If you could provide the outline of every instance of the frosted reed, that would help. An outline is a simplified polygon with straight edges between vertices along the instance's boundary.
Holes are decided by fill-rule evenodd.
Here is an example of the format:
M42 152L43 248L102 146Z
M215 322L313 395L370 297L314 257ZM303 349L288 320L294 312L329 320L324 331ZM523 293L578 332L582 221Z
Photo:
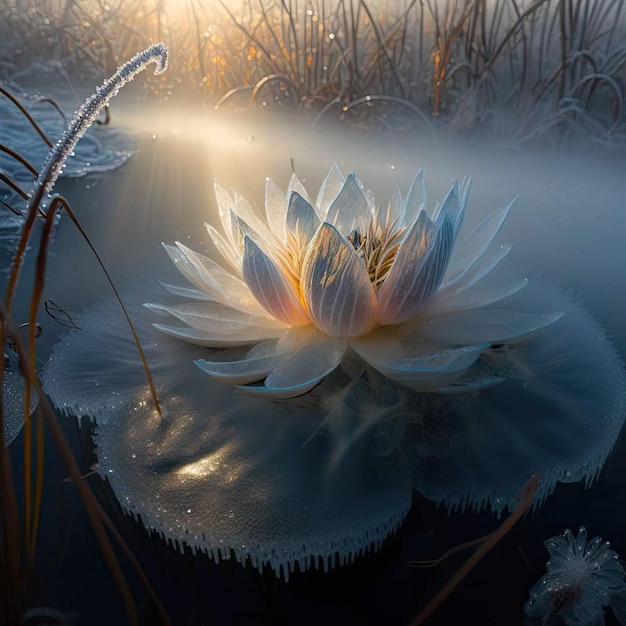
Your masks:
M162 43L157 43L144 50L122 65L110 78L106 79L80 107L75 113L59 141L51 149L45 161L35 185L35 191L42 187L45 193L49 193L57 179L62 172L67 157L71 155L77 143L101 111L126 83L130 81L151 63L155 64L154 74L159 75L167 69L168 59L167 47Z

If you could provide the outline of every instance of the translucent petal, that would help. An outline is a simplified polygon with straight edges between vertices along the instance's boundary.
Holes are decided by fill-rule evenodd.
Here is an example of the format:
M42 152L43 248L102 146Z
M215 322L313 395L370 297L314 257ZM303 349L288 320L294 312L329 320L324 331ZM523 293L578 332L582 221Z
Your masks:
M425 212L421 211L406 235L400 247L389 272L378 292L379 314L379 320L381 324L398 324L414 316L423 301L424 290L426 289L428 276L427 271L433 264L427 265L436 247L438 233L435 226Z
M455 182L442 202L441 211L446 213L451 224L453 236L453 241L455 241L463 221L466 204L462 204L460 198L460 191L457 181L453 181Z
M271 179L267 178L265 190L265 207L267 223L275 235L283 241L285 238L285 217L287 209L287 202L284 194Z
M274 232L269 228L267 224L254 210L245 198L235 191L234 193L235 205L234 209L235 213L257 233L263 239L259 239L266 245L275 245L277 238Z
M193 361L200 369L222 383L242 385L262 380L287 357L290 353L277 352L277 342L273 340L257 344L247 353L243 359L235 360L229 360L225 352L219 353L219 359L212 360L200 359Z
M495 309L469 310L444 314L433 317L421 326L422 333L431 339L447 343L465 345L486 342L493 344L516 343L527 341L535 337L562 317L563 313L555 313L535 314Z
M479 258L454 280L450 282L445 282L441 285L437 297L446 297L456 291L468 288L479 281L496 268L501 261L505 258L512 248L508 243L504 245L491 245Z
M478 225L466 239L456 246L445 279L446 282L451 282L455 280L467 270L485 251L489 245L499 233L512 205L514 200L510 204L494 212Z
M466 179L464 178L461 185L460 194L460 212L457 217L456 223L454 224L455 232L455 242L462 227L467 206L472 185L472 179L470 178Z
M235 272L237 276L241 277L241 255L238 249L232 244L231 240L226 238L210 224L205 223L205 226L217 250L228 263Z
M427 200L426 190L424 180L423 170L421 168L410 185L407 195L405 203L404 219L406 224L411 224L416 218L420 210L425 209Z
M339 365L346 351L347 344L344 340L326 338L328 339L309 343L292 356L281 362L267 377L263 386L239 387L240 391L247 395L270 397L275 399L296 397L308 392Z
M272 259L253 241L248 237L244 237L243 274L247 284L257 300L266 311L271 315L287 324L299 326L311 322L293 286Z
M232 245L235 246L237 240L233 237L233 233L231 215L235 208L235 202L228 192L216 182L214 182L214 187L218 208L218 212L225 234L230 240Z
M200 289L209 298L216 299L212 292L210 296L207 292L207 283L206 276L197 269L177 247L163 243L161 244L168 254L174 265L186 279Z
M456 381L477 359L488 344L482 344L458 348L448 348L443 345L431 344L430 348L433 352L426 352L424 345L415 347L422 353L415 356L410 355L411 347L404 344L397 338L386 338L381 336L360 338L351 341L351 345L366 362L388 378L418 391L429 392L438 390Z
M400 189L397 186L393 193L387 209L387 220L390 225L394 223L400 224L404 223L405 215L405 203Z
M323 223L311 242L303 262L301 274L301 289L311 320L322 332L335 337L346 337L357 336L371 330L375 322L376 310L376 295L363 262L357 255L351 244L330 224Z
M438 293L428 305L428 315L434 315L449 312L481 307L501 300L523 289L528 283L527 279L492 280L486 279L466 289L458 290L445 297L440 298Z
M217 263L211 259L188 248L179 242L175 242L185 261L180 267L192 268L188 275L198 277L194 283L203 291L216 300L239 310L252 314L265 315L265 312L254 297L246 283L229 273Z
M168 335L192 344L201 346L219 348L248 345L267 339L278 338L285 330L250 326L240 328L221 331L213 330L212 331L186 327L181 327L158 324L153 324L154 328Z
M297 174L293 173L290 179L287 190L286 197L288 199L293 191L295 191L303 197L311 204L311 200L304 186L296 175Z
M201 291L192 288L179 286L159 281L160 284L169 292L174 295L188 299L207 301L212 301L211 297Z
M329 171L322 183L316 199L316 206L322 219L325 219L329 208L331 204L341 190L345 182L345 178L335 163Z
M315 210L311 204L297 192L293 191L290 196L288 209L286 216L286 228L293 233L298 233L304 236L307 244L312 238L319 227L321 222Z
M167 313L179 319L192 327L203 330L213 331L237 329L249 326L269 328L285 328L284 324L273 318L269 317L251 315L219 303L208 303L190 302L171 307L160 304L144 304L148 309Z
M332 225L342 234L346 237L355 229L362 233L364 233L372 218L368 203L361 190L354 174L350 173L346 179L339 193L330 205L326 216L325 221Z

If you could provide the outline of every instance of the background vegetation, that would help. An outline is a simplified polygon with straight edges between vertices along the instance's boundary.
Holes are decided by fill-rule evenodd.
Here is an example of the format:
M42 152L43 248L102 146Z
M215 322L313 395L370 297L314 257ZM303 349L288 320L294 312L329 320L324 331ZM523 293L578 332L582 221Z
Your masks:
M16 68L43 59L58 59L70 75L77 79L111 74L123 60L156 41L164 41L171 50L171 70L163 78L151 81L148 90L163 97L192 92L211 106L293 108L310 112L314 120L324 116L377 119L390 126L396 123L401 110L403 123L444 126L455 132L477 131L503 136L517 143L562 139L573 135L613 144L624 140L624 86L626 82L626 23L623 0L242 0L147 0L7 0L0 8L0 78L9 78Z

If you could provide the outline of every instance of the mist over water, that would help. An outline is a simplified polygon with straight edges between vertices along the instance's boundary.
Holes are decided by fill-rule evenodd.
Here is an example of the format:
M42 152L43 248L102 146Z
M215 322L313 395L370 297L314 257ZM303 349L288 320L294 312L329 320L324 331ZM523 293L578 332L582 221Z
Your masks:
M363 116L355 125L331 115L277 113L271 99L250 106L247 90L242 111L233 98L231 111L179 104L185 97L157 105L122 97L113 105L113 143L100 144L97 137L112 130L92 128L91 150L69 174L86 174L83 164L118 149L126 162L92 177L59 181L57 189L65 194L138 323L169 410L179 408L180 423L157 421L135 389L136 355L104 275L93 254L66 216L59 221L50 250L44 299L55 303L84 329L84 340L73 338L41 309L45 333L38 342L38 355L51 383L49 392L65 409L100 419L95 441L100 472L114 474L104 494L141 518L136 524L119 516L173 612L175 623L188 623L192 614L210 615L216 623L318 623L331 615L340 623L407 623L463 561L450 561L440 569L420 571L407 566L407 561L438 556L450 547L491 531L498 523L490 511L449 514L422 496L445 500L449 475L472 482L491 462L473 464L472 450L456 465L425 462L418 477L407 477L404 466L356 447L352 470L364 458L368 464L363 489L358 472L343 481L340 471L326 473L326 440L320 437L299 456L300 445L316 430L280 405L242 401L220 388L191 364L204 350L169 343L150 334L154 320L140 305L161 296L159 281L183 283L173 270L161 243L179 242L214 259L220 259L204 225L220 223L212 182L239 192L262 214L266 176L284 190L294 171L313 197L330 167L336 163L344 174L354 171L384 209L398 186L404 196L417 170L424 168L429 214L445 196L453 179L474 179L461 238L494 211L519 196L498 240L514 246L506 262L507 271L540 283L532 295L535 312L564 311L572 326L527 361L539 371L540 384L528 392L520 381L515 394L489 392L463 415L476 426L478 442L495 458L519 455L524 465L535 450L522 435L533 433L532 418L543 422L586 411L588 420L545 432L547 457L556 449L581 461L579 451L601 439L623 415L621 406L594 430L594 409L609 408L626 350L624 250L626 187L624 150L586 143L559 149L516 148L510 134L485 140L487 133L431 132L420 118L405 126L402 115ZM563 486L496 548L500 551L437 614L432 624L456 623L468 615L479 615L485 624L520 623L528 589L543 569L542 539L581 524L612 541L617 552L626 555L626 510L620 497L625 470L624 442L619 442L600 481L588 492L580 484ZM215 565L202 554L181 556L142 530L144 524L170 538L204 549L212 518L220 542L236 527L237 555L246 554L247 529L267 531L264 514L277 514L279 530L299 539L297 528L323 532L351 526L350 501L367 536L371 520L398 523L409 509L412 483L414 506L399 534L386 541L381 552L325 576L312 571L293 577L289 585L225 562ZM44 577L49 580L47 601L77 607L88 624L118 623L123 609L89 587L89 580L109 580L99 556L83 562L94 541L83 536L86 525L73 503L78 539L65 528L68 553L57 577L55 559L44 558ZM572 395L554 398L541 385L542 358L554 361ZM325 504L342 512L329 524L306 489L324 482L341 486ZM15 309L16 320L27 319L35 254L29 254ZM255 486L268 500L255 500L251 526L239 526L224 514L234 493L231 515L244 511ZM469 432L453 422L440 428L457 445ZM113 383L116 402L134 409L121 418L108 407ZM56 523L44 524L41 545L48 547L56 540ZM211 483L192 483L193 469L214 476ZM382 0L367 5L382 13L400 5ZM262 417L249 428L249 417L263 405ZM230 473L223 457L240 466L241 474ZM82 437L87 454L94 454L90 436ZM65 471L50 460L53 477ZM329 467L344 469L333 456ZM185 497L193 499L194 508L183 506ZM66 429L73 430L73 421L62 418ZM23 449L20 436L11 450ZM507 505L490 503L497 513ZM30 155L28 142L17 146ZM568 130L578 128L570 115ZM179 480L181 465L188 474Z
M547 153L534 150L513 150L496 142L489 144L444 139L436 142L427 134L412 132L394 135L361 132L340 124L312 126L295 117L277 115L241 116L184 109L174 110L155 107L150 110L116 110L116 120L121 128L128 127L139 141L139 152L124 168L111 173L94 188L80 192L80 183L72 191L79 214L90 206L87 219L97 224L89 234L106 250L116 250L107 262L125 274L129 267L155 255L165 258L159 242L186 241L191 248L215 253L203 224L219 222L212 182L241 193L256 209L263 210L265 177L269 177L285 189L293 168L308 189L316 190L333 162L345 173L354 171L375 193L377 201L385 207L397 185L404 194L417 169L424 168L430 210L447 192L452 180L471 176L473 183L464 231L468 232L488 214L518 197L500 239L513 244L512 258L532 275L537 272L579 295L600 319L620 339L623 332L617 322L626 295L618 288L626 214L624 210L626 183L622 173L626 157L618 152L574 150ZM69 225L58 231L56 249L63 249L63 236L71 236Z

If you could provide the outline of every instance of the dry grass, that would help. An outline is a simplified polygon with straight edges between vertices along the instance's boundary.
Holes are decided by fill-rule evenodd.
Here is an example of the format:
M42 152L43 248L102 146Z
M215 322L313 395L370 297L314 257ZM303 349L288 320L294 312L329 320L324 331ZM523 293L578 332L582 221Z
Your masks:
M151 82L150 90L166 97L179 90L191 91L208 103L219 106L294 107L323 115L375 117L381 109L391 107L405 112L417 125L433 117L455 132L488 132L519 143L560 140L573 134L607 143L623 142L625 136L623 93L626 77L626 61L624 0L368 0L247 0L243 3L201 0L172 2L127 0L74 0L18 3L29 9L17 11L17 0L11 0L0 9L0 37L15 42L12 61L22 65L40 58L59 58L73 75L110 73L133 49L163 39L175 53L167 79ZM422 114L414 116L408 104Z
M158 71L163 71L168 64L163 46L154 46L125 64L90 97L70 121L60 142L54 145L15 97L5 90L0 90L0 97L7 98L29 122L50 148L46 162L39 169L19 155L19 148L0 145L0 149L29 170L35 179L32 189L28 193L7 175L1 180L25 202L25 208L5 202L5 207L22 218L23 224L9 269L6 290L0 301L0 345L15 352L21 375L25 378L24 414L23 482L18 484L11 449L5 447L3 385L4 367L0 369L0 579L3 583L0 595L0 622L17 625L28 606L33 592L36 568L37 542L43 496L44 428L47 428L54 443L54 451L61 458L83 504L107 565L125 606L129 624L139 624L139 612L113 545L118 547L135 570L148 591L161 623L168 623L167 616L134 555L82 476L76 459L36 373L36 339L40 329L37 319L44 287L48 255L57 213L62 211L66 213L96 256L127 318L145 368L157 410L159 406L151 376L134 328L119 295L88 236L65 198L56 194L45 205L46 194L50 192L66 158L100 111L125 83L150 63L156 63ZM12 313L26 254L31 244L36 252L33 283L30 299L28 323L17 326ZM34 414L30 415L31 397L36 393L40 403ZM36 221L42 222L41 237L33 243ZM17 504L23 501L23 511Z

